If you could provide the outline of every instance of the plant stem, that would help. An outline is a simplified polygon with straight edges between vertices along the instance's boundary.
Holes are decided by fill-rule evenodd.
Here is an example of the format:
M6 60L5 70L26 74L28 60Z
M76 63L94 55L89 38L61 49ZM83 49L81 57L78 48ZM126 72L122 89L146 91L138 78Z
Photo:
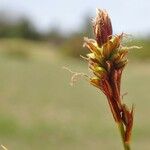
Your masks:
M125 134L124 127L122 122L119 122L118 124L117 122L119 130L122 138L122 142L124 147L124 150L131 150L130 145L130 144L125 142Z

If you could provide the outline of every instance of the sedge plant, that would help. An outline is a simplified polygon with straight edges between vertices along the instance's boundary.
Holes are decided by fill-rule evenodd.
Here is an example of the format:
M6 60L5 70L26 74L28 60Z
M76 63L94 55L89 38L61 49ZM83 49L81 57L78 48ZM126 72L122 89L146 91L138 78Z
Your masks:
M123 144L124 150L131 150L130 143L133 124L134 107L129 108L123 101L123 97L121 93L121 79L123 71L128 62L127 56L129 49L136 48L140 48L136 46L129 47L125 46L122 45L122 41L124 36L124 34L122 33L118 35L113 35L112 24L107 12L104 10L97 9L97 14L95 18L92 22L95 39L84 38L84 47L86 47L89 49L90 53L87 54L87 57L83 57L88 63L88 67L92 73L92 76L88 76L82 73L77 73L70 70L66 68L68 70L73 74L72 78L72 82L76 81L76 77L80 76L84 76L88 77L88 82L89 80L90 84L94 86L103 92L106 97L113 117L115 122L117 125L121 135Z
M93 19L93 29L95 37L95 39L84 38L85 44L84 42L84 46L88 48L90 52L87 56L86 60L88 61L88 66L91 71L92 71L93 75L93 76L89 78L89 80L90 84L96 87L102 91L105 95L107 98L108 102L111 112L121 134L124 150L130 150L130 141L133 124L133 105L131 109L129 109L123 102L120 89L121 89L121 79L122 73L128 61L127 57L128 51L131 47L126 47L121 44L124 34L122 33L118 35L113 35L113 32L110 18L105 10L101 10L97 9L97 15L95 19Z

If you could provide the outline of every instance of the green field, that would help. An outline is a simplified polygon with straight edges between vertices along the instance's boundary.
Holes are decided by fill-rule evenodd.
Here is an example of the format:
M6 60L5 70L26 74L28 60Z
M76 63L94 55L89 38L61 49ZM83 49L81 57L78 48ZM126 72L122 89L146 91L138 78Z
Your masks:
M79 80L72 88L69 84L71 75L67 71L62 69L63 65L75 71L88 73L87 66L84 61L77 60L61 56L55 48L52 48L49 44L41 42L39 43L27 41L17 40L8 41L5 39L0 41L0 143L6 146L10 150L123 150L119 133L111 115L106 99L103 94L93 87L88 84L88 82L83 79ZM149 105L150 107L150 62L135 62L130 59L129 64L125 70L123 77L123 82L122 93L128 92L128 95L124 97L124 100L128 105L135 104L135 118L134 129L132 139L132 150L150 150L150 121L149 116L150 110Z

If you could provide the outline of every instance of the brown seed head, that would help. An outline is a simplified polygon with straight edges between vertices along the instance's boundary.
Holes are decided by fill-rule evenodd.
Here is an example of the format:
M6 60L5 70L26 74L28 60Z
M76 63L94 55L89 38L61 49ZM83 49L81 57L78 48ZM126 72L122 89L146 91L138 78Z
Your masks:
M93 24L94 32L96 39L97 42L100 47L105 43L107 42L107 40L111 39L112 33L112 28L111 21L106 11L104 10L97 9L97 15L95 19L93 20Z

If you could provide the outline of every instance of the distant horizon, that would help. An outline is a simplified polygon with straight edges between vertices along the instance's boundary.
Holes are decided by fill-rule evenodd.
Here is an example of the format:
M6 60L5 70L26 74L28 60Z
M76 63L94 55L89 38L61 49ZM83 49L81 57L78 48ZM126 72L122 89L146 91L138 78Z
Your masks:
M150 20L146 18L148 17L147 14L150 14L150 10L149 9L150 5L150 1L146 0L138 0L138 4L136 0L129 1L131 0L122 1L118 0L114 0L106 1L105 4L102 0L96 1L98 0L89 1L91 0L85 0L87 1L82 0L82 3L78 0L70 2L69 0L63 0L61 1L57 0L53 1L49 0L42 0L42 4L40 0L32 0L28 2L21 0L12 0L14 1L6 0L0 0L0 12L5 11L12 15L14 11L14 17L25 16L30 19L39 31L45 32L55 27L64 33L70 33L79 30L82 26L84 22L86 16L89 15L88 17L91 18L95 16L95 11L96 7L101 6L98 8L105 8L108 12L111 18L114 31L116 33L124 32L128 34L144 36L150 36Z

